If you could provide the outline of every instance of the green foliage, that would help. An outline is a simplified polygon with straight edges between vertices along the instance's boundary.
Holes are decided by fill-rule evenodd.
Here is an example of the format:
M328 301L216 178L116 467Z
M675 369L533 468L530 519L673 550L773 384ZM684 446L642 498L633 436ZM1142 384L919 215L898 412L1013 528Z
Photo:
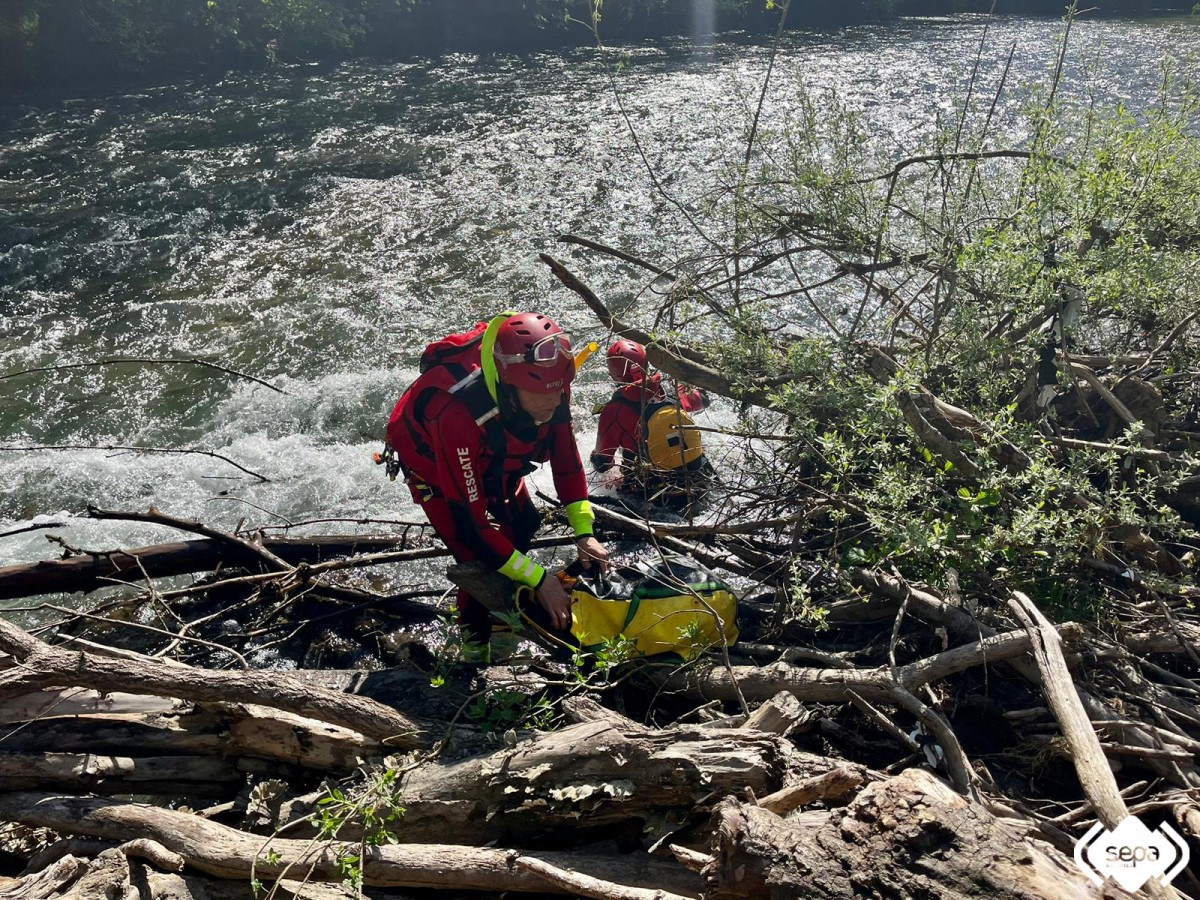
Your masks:
M591 649L574 648L572 655L568 676L580 687L594 687L610 684L623 664L637 659L640 655L635 641L624 635L617 635L603 641L597 645L590 645L587 636L583 635L580 642L591 647Z
M475 698L467 710L467 716L478 723L484 733L499 734L511 729L526 727L542 730L551 730L557 717L557 711L549 699L543 695L533 695L522 691L497 688Z
M799 289L747 279L709 353L745 387L767 384L793 438L757 476L757 488L777 509L816 495L829 507L812 525L811 539L845 564L900 567L908 577L965 593L1020 588L1050 606L1089 616L1103 615L1107 590L1085 567L1090 561L1124 553L1113 536L1116 525L1194 545L1192 529L1158 500L1172 476L1120 453L1078 450L1066 456L1047 436L1064 427L1071 403L1040 410L1023 390L1064 307L1079 306L1064 335L1069 352L1109 358L1147 354L1195 309L1200 273L1200 142L1195 133L1200 96L1168 75L1158 101L1138 116L1125 107L1077 106L1034 94L1015 132L1036 135L1033 156L971 157L995 149L993 138L952 121L931 129L913 156L968 155L894 170L896 159L883 157L858 116L834 96L801 89L746 180L746 190L713 210L709 233L736 234L760 256L805 244L818 260L795 278L828 287ZM983 421L983 430L949 429L958 464L921 439L913 425L926 389ZM779 298L800 294L818 312L809 335L779 340ZM1183 379L1178 394L1165 396L1165 416L1187 417L1197 409L1196 380ZM874 377L865 359L868 346L883 347L900 366L891 379ZM1168 371L1197 371L1196 345L1175 344ZM1089 435L1134 447L1143 440L1136 431ZM804 592L796 588L794 616L812 621ZM855 277L856 269L882 261L878 275ZM1065 378L1058 389L1066 402L1071 386Z
M0 79L6 84L27 84L104 76L207 70L375 55L389 58L447 50L520 51L569 44L590 44L592 15L601 16L604 41L620 41L669 34L692 34L696 26L692 3L673 0L525 0L435 0L8 0L0 6ZM712 28L765 31L776 26L780 10L767 8L761 0L716 0ZM889 16L891 0L859 0L858 5L794 4L788 20L795 24Z
M367 847L398 843L397 828L405 812L400 791L402 775L417 764L418 758L404 759L389 756L383 764L361 772L364 778L350 788L328 783L310 818L317 831L316 840L328 843L336 854L336 865L344 883L359 890L363 883L363 860ZM283 856L271 846L272 837L265 843L252 864L250 882L255 898L266 889L258 873L265 864L278 879L286 878L294 863L281 867ZM349 826L361 835L356 842L338 842L339 837Z
M344 827L351 823L361 829L362 837L358 844L342 845L337 857L337 866L344 883L356 888L362 885L362 851L365 847L399 843L395 829L405 812L400 793L401 765L385 765L370 773L364 783L356 787L352 795L346 795L340 787L333 785L326 786L326 796L318 801L314 822L320 840L335 840Z

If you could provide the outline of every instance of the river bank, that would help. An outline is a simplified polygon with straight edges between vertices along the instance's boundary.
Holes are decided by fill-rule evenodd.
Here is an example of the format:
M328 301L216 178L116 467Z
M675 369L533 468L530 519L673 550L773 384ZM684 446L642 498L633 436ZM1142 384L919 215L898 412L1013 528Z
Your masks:
M20 0L0 11L0 95L46 89L72 90L102 82L131 84L309 62L334 63L358 57L390 61L452 53L525 53L594 45L590 0L458 0L320 0L304 4L261 4L230 1L201 4L119 0L99 5ZM781 5L758 0L608 0L601 6L601 37L612 46L682 35L703 43L726 31L766 36L779 26ZM899 17L989 12L993 4L984 0L858 0L837 4L792 0L785 26L794 29L892 22ZM1143 16L1153 13L1187 13L1192 7L1181 0L1105 0L1092 11L1100 15ZM996 14L1062 17L1063 4L1057 0L1002 0L995 5Z

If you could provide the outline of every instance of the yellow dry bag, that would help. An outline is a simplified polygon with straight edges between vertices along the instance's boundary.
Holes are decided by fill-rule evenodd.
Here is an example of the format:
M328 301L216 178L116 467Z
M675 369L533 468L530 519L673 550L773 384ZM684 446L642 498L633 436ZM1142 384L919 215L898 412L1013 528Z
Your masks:
M729 587L710 573L685 560L671 559L660 565L647 568L646 575L632 590L616 591L600 596L583 580L568 580L572 603L571 635L583 649L593 649L621 637L632 642L639 656L673 655L685 661L691 660L707 649L722 647L722 635L730 646L738 640L737 598ZM531 589L518 590L518 603L536 603Z

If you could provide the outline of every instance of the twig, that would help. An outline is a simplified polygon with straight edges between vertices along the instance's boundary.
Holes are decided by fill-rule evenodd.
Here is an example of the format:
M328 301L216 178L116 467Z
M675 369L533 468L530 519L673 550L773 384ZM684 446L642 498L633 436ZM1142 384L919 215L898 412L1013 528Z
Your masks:
M867 781L867 773L859 767L850 765L841 765L820 775L812 776L759 799L758 806L783 816L806 804L819 800L824 801L840 800L854 792Z
M0 532L0 538L12 536L37 530L62 527L66 527L66 523L62 522L47 522L28 526L4 532Z
M579 245L622 260L646 269L660 276L670 278L677 278L676 274L645 260L615 248L578 236L570 234L562 234L557 237L557 242Z
M196 521L185 520L162 513L153 506L145 513L105 510L89 505L86 514L91 519L134 521L161 525L184 531L200 534L212 539L238 547L261 559L273 568L283 572L294 572L294 567L263 546L230 533Z
M199 638L186 636L182 632L176 633L163 629L137 622L114 619L83 612L77 612L56 605L46 604L48 609L111 625L119 625L169 637L173 639L173 643L184 641L200 644L230 654L237 659L243 669L249 670L252 668L245 658L235 650L225 645Z
M550 883L570 893L598 900L690 900L684 896L660 889L627 886L605 881L591 876L561 868L531 857L517 857L514 862L516 867L535 873Z
M857 707L895 739L904 747L912 753L921 753L921 745L906 733L881 711L854 691L848 690L847 695L853 704Z
M1043 159L1055 162L1072 169L1078 168L1066 158L1043 154L1033 151L1004 149L1000 150L926 154L902 160L887 172L848 182L852 184L865 184L886 179L894 179L905 169L914 165L926 163L941 163L957 160L985 160L1002 158L1025 159Z
M554 258L544 253L539 255L561 282L580 296L605 327L615 334L629 338L645 345L649 362L676 378L718 394L747 402L770 409L773 405L767 393L762 391L737 387L722 373L708 365L701 355L684 351L674 352L643 330L627 325L616 318L590 288Z
M168 448L114 445L87 445L79 444L75 445L6 446L0 446L0 452L30 452L94 450L145 453L191 455L203 455L218 459L251 476L264 483L271 481L267 477L251 470L223 455L212 451L196 448Z
M1200 317L1200 308L1178 323L1175 327L1161 343L1151 351L1145 362L1131 374L1136 377L1149 368L1157 355L1168 349L1190 324Z
M720 254L724 253L723 248L712 239L696 221L685 205L668 192L645 153L610 66L605 64L603 68L619 110L638 154L644 165L653 186L666 201L676 208L700 238ZM593 0L591 28L598 51L603 54L606 50L600 37L599 28L599 5L597 0Z
M975 787L978 778L971 767L969 760L952 728L940 712L928 706L898 683L891 687L891 696L895 702L918 718L934 736L944 751L948 772L955 787L961 794L972 795L977 793Z
M5 380L25 375L37 373L99 367L122 364L167 365L196 365L248 380L266 387L278 393L291 396L288 392L254 376L199 358L179 359L165 359L126 357L118 357L91 362L38 367L0 375L0 380Z

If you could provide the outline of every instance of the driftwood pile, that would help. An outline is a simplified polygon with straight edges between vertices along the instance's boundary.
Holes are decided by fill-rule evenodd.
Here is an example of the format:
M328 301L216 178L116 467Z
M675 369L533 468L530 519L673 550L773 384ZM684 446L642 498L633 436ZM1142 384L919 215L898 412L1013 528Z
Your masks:
M1196 707L1163 690L1160 722L1129 722L1116 689L1095 683L1104 668L1135 676L1134 654L1161 673L1186 670L1199 630L1182 610L1172 630L1102 646L1071 622L1055 628L1023 597L1012 600L1018 627L997 633L961 607L890 575L856 569L829 613L826 647L764 645L772 614L766 597L747 600L746 643L691 667L648 667L596 693L568 684L552 659L476 672L458 666L439 689L430 686L431 657L418 636L437 607L334 582L334 572L437 553L389 539L270 541L221 532L151 512L140 517L206 535L205 541L0 570L5 595L91 587L135 571L144 589L85 614L42 605L56 617L29 631L0 620L0 817L12 879L0 887L0 897L250 897L252 880L278 896L353 897L357 878L372 897L421 888L606 897L1117 897L1120 889L1094 886L1069 859L1073 838L1090 824L1149 808L1169 811L1180 830L1195 837L1198 739L1186 731ZM259 670L247 662L275 625L309 643L329 624L365 621L399 648L377 671ZM710 566L743 572L759 562L738 540L691 534L686 526L656 526L604 511L605 529L691 553ZM489 729L463 713L464 699L499 691L552 697L561 713L554 731ZM1028 758L1007 765L1005 785L968 750L989 742L955 729L985 676L993 685L988 712ZM382 772L395 772L394 790L371 809L393 837L368 843L369 821L348 815L331 836L318 825L333 784L347 797ZM944 648L907 662L866 664L876 642L915 623L941 635ZM216 556L231 568L174 591L155 586L162 576L212 566ZM1027 777L1039 766L1061 779L1053 805L1036 799L1038 779ZM858 651L831 649L867 634Z
M573 660L536 650L485 670L456 662L438 586L385 595L363 573L445 555L416 525L373 537L277 538L256 530L225 531L163 514L89 510L85 516L154 522L193 536L175 544L101 552L66 547L66 559L0 570L0 596L11 605L0 625L0 854L0 898L87 897L410 896L421 889L552 894L633 900L683 897L1112 898L1129 896L1111 882L1099 888L1070 859L1075 841L1097 821L1111 828L1130 814L1170 823L1200 855L1200 637L1199 592L1180 577L1170 593L1152 588L1110 559L1093 560L1099 576L1125 579L1138 599L1121 612L1124 628L1103 633L1074 622L1053 623L1019 591L998 609L912 583L895 570L821 564L800 571L786 535L807 512L777 508L715 525L661 525L600 509L604 536L690 557L745 586L741 642L684 665L631 663L597 674ZM983 425L919 387L898 398L915 435L953 459L952 435L969 436ZM699 355L652 345L651 361L682 380L752 403L767 400L734 386ZM1188 564L1146 534L1112 523L1112 540L1148 571L1181 574ZM93 590L120 582L127 587L87 610L48 601L14 608L14 598ZM613 332L649 339L615 319L570 272L549 261ZM823 607L818 630L790 602L789 589L800 576ZM1149 884L1152 896L1200 895L1200 881L1187 871L1169 888ZM877 379L892 377L894 362L877 350L865 362ZM1018 448L992 441L1011 467L1026 464ZM1184 511L1196 500L1185 482L1171 499Z

